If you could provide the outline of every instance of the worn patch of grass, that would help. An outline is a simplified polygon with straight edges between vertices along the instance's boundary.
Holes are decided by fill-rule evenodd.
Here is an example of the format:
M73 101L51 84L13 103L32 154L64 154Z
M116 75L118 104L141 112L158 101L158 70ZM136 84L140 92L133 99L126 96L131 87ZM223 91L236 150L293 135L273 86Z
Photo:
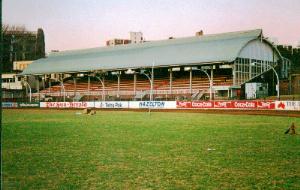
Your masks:
M300 136L291 136L282 134L293 120L300 127L300 119L296 118L261 116L229 115L189 113L160 113L126 112L100 111L93 116L75 114L78 110L67 111L47 110L4 110L3 133L3 172L4 178L3 185L4 189L239 189L300 189Z

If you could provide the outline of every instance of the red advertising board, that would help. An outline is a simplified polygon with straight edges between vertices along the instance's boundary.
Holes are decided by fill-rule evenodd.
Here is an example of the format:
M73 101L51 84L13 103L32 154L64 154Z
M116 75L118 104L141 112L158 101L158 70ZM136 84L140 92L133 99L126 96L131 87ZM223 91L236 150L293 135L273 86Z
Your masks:
M232 101L232 106L231 108L246 109L256 109L257 107L257 102L255 101Z
M189 101L176 101L176 107L179 108L191 108L191 102Z
M249 101L245 100L245 101L238 100L234 100L232 101L185 101L177 101L177 108L185 108L204 109L214 108L223 109L275 109L275 102L273 101Z
M232 101L214 101L214 108L233 108L232 105Z
M191 102L191 107L194 108L213 108L214 106L214 102L208 101L195 101Z
M260 109L275 109L275 102L273 101L257 101L257 108Z

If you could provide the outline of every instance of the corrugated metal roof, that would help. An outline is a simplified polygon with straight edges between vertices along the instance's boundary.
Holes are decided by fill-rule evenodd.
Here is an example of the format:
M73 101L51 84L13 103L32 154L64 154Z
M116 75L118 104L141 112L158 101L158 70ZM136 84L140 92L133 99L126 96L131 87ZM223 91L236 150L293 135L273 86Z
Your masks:
M174 39L148 42L137 44L131 44L112 47L106 47L69 51L65 51L52 54L47 58L36 60L25 69L20 75L40 74L61 73L98 70L115 70L131 68L144 68L151 67L154 61L155 67L159 67L175 65L189 65L214 62L230 62L234 61L243 47L250 41L256 39L263 33L261 29L254 30L208 35Z

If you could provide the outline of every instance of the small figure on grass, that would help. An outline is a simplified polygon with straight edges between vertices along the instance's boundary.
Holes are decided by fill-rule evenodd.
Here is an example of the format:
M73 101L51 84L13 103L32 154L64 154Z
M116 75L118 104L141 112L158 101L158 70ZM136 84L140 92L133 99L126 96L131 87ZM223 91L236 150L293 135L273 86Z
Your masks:
M92 109L89 113L89 115L95 115L96 114L96 110Z
M296 131L296 127L294 123L292 123L292 124L287 130L285 133L285 134L296 135L297 134Z
M96 110L95 110L91 108L86 108L83 110L83 114L91 115L95 115L96 114Z
M83 110L83 114L89 114L91 112L91 108L86 108Z

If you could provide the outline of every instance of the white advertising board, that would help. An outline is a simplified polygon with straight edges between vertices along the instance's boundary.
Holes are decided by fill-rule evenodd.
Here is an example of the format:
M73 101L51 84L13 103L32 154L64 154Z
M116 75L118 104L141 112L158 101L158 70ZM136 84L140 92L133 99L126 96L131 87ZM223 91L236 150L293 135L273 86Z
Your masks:
M110 108L121 109L128 108L137 109L142 108L163 109L176 109L176 101L107 101L103 102L99 101L101 102L40 102L40 107L43 108L85 108L89 107L94 108L92 107L99 108Z
M95 102L95 106L93 107L98 108L109 108L120 109L129 108L129 104L128 101L108 101L104 102Z
M2 107L5 108L17 108L18 107L18 103L14 102L2 102Z
M40 102L40 107L43 108L87 108L88 106L88 102Z
M300 111L300 101L276 101L275 104L275 109L278 110L285 110L296 111Z
M94 108L101 108L124 109L128 108L133 109L165 109L188 108L225 108L254 109L272 109L281 110L300 111L300 101L274 101L276 102L270 101L215 101L213 105L212 102L206 102L204 103L200 101L196 102L186 102L183 107L184 102L168 101L107 101L105 102L40 102L40 107L43 108L89 108L87 107ZM6 102L8 103L2 103L3 107L18 107L17 103Z
M129 108L137 109L142 108L160 109L176 109L176 101L133 101L129 102Z

